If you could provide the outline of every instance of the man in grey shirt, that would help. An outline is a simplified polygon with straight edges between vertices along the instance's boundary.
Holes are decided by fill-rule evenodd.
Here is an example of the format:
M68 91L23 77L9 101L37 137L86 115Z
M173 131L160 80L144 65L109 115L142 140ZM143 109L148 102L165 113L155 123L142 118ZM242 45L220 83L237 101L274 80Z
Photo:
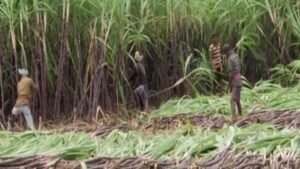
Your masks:
M235 121L237 117L236 112L236 107L237 107L239 115L242 115L242 109L240 101L240 96L242 84L241 75L241 64L240 60L238 56L234 51L230 44L224 44L222 48L222 53L225 54L228 59L228 63L229 81L229 86L231 93L231 99L230 104L231 102L231 108L233 121Z

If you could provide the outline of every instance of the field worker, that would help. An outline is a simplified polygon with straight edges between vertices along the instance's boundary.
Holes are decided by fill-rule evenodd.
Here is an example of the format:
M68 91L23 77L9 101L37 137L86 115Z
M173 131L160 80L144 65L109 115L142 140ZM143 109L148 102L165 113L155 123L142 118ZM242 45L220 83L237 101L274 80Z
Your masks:
M135 80L134 87L133 85L134 90L134 94L137 105L144 115L148 113L148 85L147 76L145 70L145 68L143 62L143 55L141 55L139 51L136 51L135 54L135 59L136 63L135 66L135 70L131 77L130 77L129 81Z
M16 102L12 111L12 114L16 116L22 113L23 113L24 116L28 127L32 130L34 130L35 129L31 112L29 107L32 96L34 90L38 90L38 85L34 83L32 79L27 76L28 74L28 70L26 69L18 69L19 74L22 76L20 81L18 83L17 87L17 91L18 97Z
M217 82L218 83L214 82L213 85L214 94L219 93L217 92L222 92L221 86L223 70L222 58L221 49L219 41L217 34L213 34L211 38L211 44L209 47L209 57L214 75Z
M240 96L242 83L241 76L241 63L238 56L234 51L230 44L224 44L223 48L222 46L222 51L228 59L228 64L229 80L229 84L228 86L230 90L231 94L231 99L230 104L231 102L231 108L233 121L235 121L237 117L236 114L236 107L237 107L239 115L242 115L242 109L240 101Z

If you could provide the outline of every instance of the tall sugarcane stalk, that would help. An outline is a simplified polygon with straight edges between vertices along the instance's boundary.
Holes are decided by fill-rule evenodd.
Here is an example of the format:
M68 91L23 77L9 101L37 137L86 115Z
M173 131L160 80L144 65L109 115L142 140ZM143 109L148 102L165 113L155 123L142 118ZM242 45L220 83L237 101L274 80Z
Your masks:
M64 74L64 67L66 63L67 51L67 47L68 29L69 11L70 2L67 0L68 1L63 1L63 14L62 21L63 19L62 29L62 33L60 50L59 55L59 65L57 71L56 91L55 94L54 111L57 116L60 112L61 108L60 103L61 105L61 97L62 89Z

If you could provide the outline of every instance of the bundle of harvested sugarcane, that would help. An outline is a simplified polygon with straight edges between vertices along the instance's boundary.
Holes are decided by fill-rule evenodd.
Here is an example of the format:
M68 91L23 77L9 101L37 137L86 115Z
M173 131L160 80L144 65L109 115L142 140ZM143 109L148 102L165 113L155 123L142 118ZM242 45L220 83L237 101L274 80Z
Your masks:
M50 156L38 155L37 156L33 156L17 158L13 158L2 160L0 160L0 168L3 169L14 169L19 168L30 169L34 168L39 169L47 168L54 165L58 160L59 159Z
M185 169L192 169L196 168L196 166L192 164L191 160L187 159L185 160L169 160L157 161L156 165L153 167L156 169L178 169L176 168Z
M270 169L268 168L277 169L298 169L300 166L300 161L298 157L294 156L286 156L282 154L278 154L271 157L255 154L242 154L236 155L231 151L227 148L226 148L209 159L205 161L195 162L189 159L175 160L155 160L147 158L141 157L114 158L110 158L104 157L98 158L91 160L85 161L84 164L78 165L75 169L87 168L90 169L115 169L119 168L132 169L196 169L233 169L231 168L240 169Z
M201 168L219 168L223 166L227 161L229 158L230 160L230 155L229 148L226 148L220 152L216 154L211 158L205 161L199 162L196 164Z
M261 111L256 111L252 112L240 120L236 123L238 127L243 127L247 126L252 123L268 123L276 125L276 127L281 128L279 129L286 128L300 128L300 111L292 110L259 110Z
M189 123L195 126L199 126L200 127L214 130L222 128L225 125L231 124L231 121L222 116L213 117L211 114L207 113L200 113L194 116L190 116L186 114L180 114L175 116L169 117L165 117L158 119L154 120L152 126L156 129L170 129Z
M75 131L78 132L80 131L89 132L93 131L97 129L97 125L96 124L92 124L92 125L89 123L81 121L77 121L75 122L74 122L65 126L63 126L60 130L60 131L65 132ZM52 127L55 128L57 127Z
M222 128L226 125L236 125L239 127L245 127L251 124L256 123L267 123L274 124L278 129L287 128L300 128L300 111L292 110L258 110L252 112L245 116L240 118L237 122L234 123L229 119L223 116L218 116L214 117L208 113L200 113L194 116L190 116L187 114L179 114L175 116L169 117L165 117L158 119L154 120L152 126L156 129L170 129L178 127L179 125L183 125L189 123L193 125L208 129L216 130Z
M190 160L164 160L158 161L144 157L138 157L118 158L114 158L100 157L102 158L98 158L91 160L85 162L85 167L91 169L115 169L119 168L134 169L173 169L171 168L189 169L196 168L196 166L192 164ZM83 166L78 165L75 169L79 169Z
M227 153L221 152L204 162L198 163L198 168L213 169L229 169L233 168L238 169L271 169L269 168L276 169L297 169L300 167L299 158L296 156L288 156L288 157L282 154L278 154L271 157L255 154L246 154L234 155L231 151L229 154L227 150Z
M156 129L170 129L178 126L182 124L186 124L188 120L189 117L185 114L179 114L174 116L168 117L163 117L159 119L155 119L152 126Z
M117 130L127 131L133 129L133 127L129 124L125 123L127 124L122 124L114 126L107 126L97 131L92 134L94 136L104 137L108 135L108 134L114 130L119 129Z
M231 124L231 122L230 120L225 118L225 117L220 116L216 117L212 117L212 116L206 113L207 114L201 115L203 114L199 114L195 116L189 118L190 121L192 125L198 126L200 127L214 130L222 128L225 125Z
M80 165L79 165L74 169L79 169L83 166L81 165L85 165L86 168L93 169L115 169L119 168L142 169L151 168L149 167L154 166L154 161L150 159L142 157L138 157L118 158L113 158L105 157L101 157L95 159L86 161L84 164Z

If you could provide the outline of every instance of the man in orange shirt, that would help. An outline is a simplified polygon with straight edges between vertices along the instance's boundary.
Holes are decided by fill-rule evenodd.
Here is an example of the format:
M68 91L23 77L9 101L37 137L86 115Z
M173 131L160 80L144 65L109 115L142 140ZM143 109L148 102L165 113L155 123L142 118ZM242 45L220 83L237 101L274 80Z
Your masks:
M38 90L38 85L34 83L32 79L27 76L28 74L28 70L26 69L19 69L18 71L21 76L22 76L21 79L18 83L17 87L17 91L18 97L16 102L12 111L12 114L15 115L15 116L21 114L22 112L24 116L28 127L32 130L34 130L35 129L32 117L31 112L29 107L32 96L34 90Z

